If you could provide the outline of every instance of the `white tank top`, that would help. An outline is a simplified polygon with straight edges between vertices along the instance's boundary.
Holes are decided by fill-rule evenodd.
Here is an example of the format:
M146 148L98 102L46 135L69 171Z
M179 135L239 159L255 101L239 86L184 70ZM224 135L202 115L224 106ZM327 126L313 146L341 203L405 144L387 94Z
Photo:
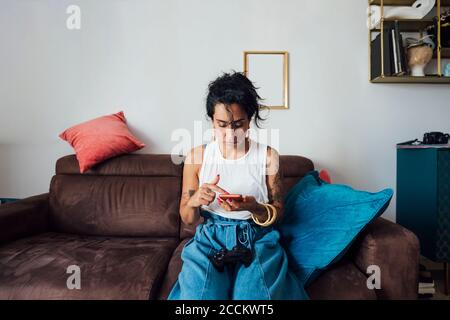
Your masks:
M199 185L213 181L217 174L220 174L220 179L217 185L230 193L237 194L241 194L245 196L254 196L259 203L268 203L268 192L266 182L266 173L267 145L262 144L250 139L249 140L249 149L245 155L237 159L224 159L217 140L212 141L206 145L203 155L203 159L199 174ZM218 202L216 192L216 199L207 206L202 204L202 209L227 218L240 219L244 220L251 218L251 211L227 211L222 208Z

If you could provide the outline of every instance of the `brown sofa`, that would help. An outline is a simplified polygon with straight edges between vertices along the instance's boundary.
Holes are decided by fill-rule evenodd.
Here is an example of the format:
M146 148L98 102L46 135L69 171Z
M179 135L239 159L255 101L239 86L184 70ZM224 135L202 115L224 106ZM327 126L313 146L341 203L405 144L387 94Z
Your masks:
M80 175L75 155L61 157L56 164L56 172L51 181L49 193L43 194L0 206L0 299L165 299L169 292L181 268L180 254L185 243L193 234L194 228L182 224L178 212L182 175L182 164L174 164L170 155L130 154L111 159ZM364 230L341 261L331 267L306 289L312 299L413 299L417 298L419 246L416 236L405 228L379 217ZM285 177L284 181L287 189L293 186L305 173L313 169L313 163L308 159L298 156L282 156L281 161ZM381 270L381 290L368 290L366 283L367 277L366 270L369 265L378 265ZM81 273L81 289L68 289L66 283L71 274L66 272L69 265L79 265Z

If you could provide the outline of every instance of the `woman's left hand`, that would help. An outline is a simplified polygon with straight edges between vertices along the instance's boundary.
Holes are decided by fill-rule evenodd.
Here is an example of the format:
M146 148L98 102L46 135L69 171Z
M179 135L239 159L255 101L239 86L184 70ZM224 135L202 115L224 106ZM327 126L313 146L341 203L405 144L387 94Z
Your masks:
M218 201L222 208L226 210L227 211L245 211L243 210L253 211L257 208L258 204L255 197L251 196L243 196L242 200L233 200L231 199L223 200L219 198L218 197Z

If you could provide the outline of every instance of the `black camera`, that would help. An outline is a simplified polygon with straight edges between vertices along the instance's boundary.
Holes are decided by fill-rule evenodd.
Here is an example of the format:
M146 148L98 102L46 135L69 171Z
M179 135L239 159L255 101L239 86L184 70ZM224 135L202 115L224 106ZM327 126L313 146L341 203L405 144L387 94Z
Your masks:
M228 250L224 248L208 256L215 268L221 272L223 271L226 265L234 265L239 262L243 263L247 268L251 264L253 257L251 250L242 246L235 246L232 250Z
M449 140L450 135L449 134L445 134L441 132L428 132L430 133L425 133L423 137L423 144L447 144Z

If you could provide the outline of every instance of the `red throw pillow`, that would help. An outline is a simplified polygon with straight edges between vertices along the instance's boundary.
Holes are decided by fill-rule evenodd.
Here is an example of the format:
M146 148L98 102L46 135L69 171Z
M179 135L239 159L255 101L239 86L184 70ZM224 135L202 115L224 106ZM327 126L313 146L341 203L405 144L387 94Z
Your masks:
M319 176L323 181L327 181L326 182L331 184L332 183L331 180L330 176L327 170L324 169L320 171Z
M123 154L132 152L142 148L146 145L141 142L131 134L126 123L125 114L121 111L115 114L99 117L94 119L74 126L66 130L59 135L60 138L68 142L74 148L79 164L81 173L85 172L95 165L107 159Z

